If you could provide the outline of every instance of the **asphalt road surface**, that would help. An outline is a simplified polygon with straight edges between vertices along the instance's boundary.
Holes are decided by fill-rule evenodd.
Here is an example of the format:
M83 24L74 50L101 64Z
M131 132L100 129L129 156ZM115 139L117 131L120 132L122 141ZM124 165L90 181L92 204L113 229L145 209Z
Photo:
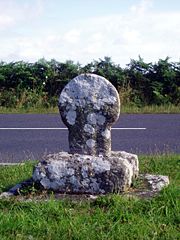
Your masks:
M59 114L0 114L0 162L19 162L30 159L35 159L39 160L46 154L61 151L68 151L68 130L62 129L43 129L46 128L65 128L60 118ZM148 154L168 152L180 153L180 114L121 114L119 119L116 124L113 125L113 128L122 128L112 130L112 150L122 150L138 154ZM146 128L144 129L121 129L123 128ZM21 129L23 128L37 128L35 129Z

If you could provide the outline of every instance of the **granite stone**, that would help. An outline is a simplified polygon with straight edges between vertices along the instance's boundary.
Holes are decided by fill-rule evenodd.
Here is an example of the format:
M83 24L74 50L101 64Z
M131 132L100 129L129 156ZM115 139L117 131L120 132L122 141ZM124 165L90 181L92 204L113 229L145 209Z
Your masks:
M45 159L37 165L34 171L33 176L33 180L44 188L63 193L84 194L95 194L116 193L120 192L125 191L130 188L133 178L137 177L138 169L138 160L136 155L124 152L114 152L111 157L103 156L96 156L77 154L73 154L62 152L53 154L47 155Z
M70 81L65 87L61 93L59 100L59 109L62 119L63 123L68 127L69 133L69 145L70 153L74 153L94 155L98 156L99 154L107 156L111 155L111 127L114 122L118 119L120 112L120 102L118 93L113 85L107 80L103 77L93 74L81 74L75 78Z

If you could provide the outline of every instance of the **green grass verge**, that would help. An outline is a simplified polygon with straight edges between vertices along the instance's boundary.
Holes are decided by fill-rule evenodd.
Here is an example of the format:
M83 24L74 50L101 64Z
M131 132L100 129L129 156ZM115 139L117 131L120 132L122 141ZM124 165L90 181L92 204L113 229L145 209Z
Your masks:
M57 113L59 112L58 107L52 108L54 107L49 108L37 107L39 108L34 107L28 108L10 108L0 107L0 114L16 114L31 113L39 114L50 113Z
M131 105L126 105L122 106L121 112L124 113L146 113L144 114L153 113L167 113L165 114L170 113L180 113L180 108L179 106L171 105L173 104L168 104L166 105L154 105L138 107L134 105L135 106Z
M121 113L180 113L180 107L170 104L166 105L162 105L158 106L159 105L154 105L148 106L138 107L135 105L122 105L121 109ZM0 114L7 113L57 113L59 112L58 107L51 107L47 108L41 107L36 107L22 108L24 107L18 108L10 108L0 107Z
M79 239L109 239L120 239L124 240L129 239L147 240L158 239L168 239L170 240L179 239L180 216L179 195L179 191L178 187L180 182L180 155L167 155L147 156L139 156L141 172L158 174L169 175L170 179L170 185L162 191L159 196L149 200L131 199L113 194L98 198L94 201L86 201L54 200L53 196L49 201L33 202L19 202L15 199L7 200L0 200L0 239ZM32 173L33 163L26 163L28 164L16 166L0 167L0 183L1 187L0 191L3 191L14 184L31 176Z

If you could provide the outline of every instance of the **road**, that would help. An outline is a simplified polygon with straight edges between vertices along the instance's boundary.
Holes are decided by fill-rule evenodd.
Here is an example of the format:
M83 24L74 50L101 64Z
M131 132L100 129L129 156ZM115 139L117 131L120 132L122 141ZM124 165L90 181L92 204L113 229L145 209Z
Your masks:
M68 131L64 130L30 129L18 129L14 130L7 128L65 128L60 118L59 114L0 114L0 162L20 162L29 159L41 159L44 154L56 152L63 150L68 152ZM113 125L114 128L146 128L145 130L133 129L135 130L129 129L112 130L112 150L122 150L138 154L147 154L169 152L180 153L180 114L121 114L119 119L116 124Z

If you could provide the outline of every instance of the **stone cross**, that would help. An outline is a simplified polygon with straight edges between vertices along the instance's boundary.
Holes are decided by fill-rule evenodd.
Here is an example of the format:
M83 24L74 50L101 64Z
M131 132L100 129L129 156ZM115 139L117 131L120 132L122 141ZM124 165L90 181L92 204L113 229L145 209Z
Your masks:
M62 193L79 194L95 194L118 193L129 189L134 178L138 176L139 168L138 159L136 155L124 152L111 152L111 126L119 118L120 106L119 95L111 83L104 78L94 74L82 74L71 80L65 87L61 93L59 100L59 109L63 121L69 130L69 141L70 153L65 152L61 152L47 155L42 162L37 165L33 173L33 180L43 188L48 189Z
M109 156L111 153L111 127L114 122L118 119L120 112L120 102L118 93L113 85L107 80L103 77L93 74L81 74L75 78L70 81L65 87L61 93L58 106L60 111L61 116L64 123L68 128L69 132L69 143L70 153L74 154L75 153L87 155L91 155L100 156L98 155Z

